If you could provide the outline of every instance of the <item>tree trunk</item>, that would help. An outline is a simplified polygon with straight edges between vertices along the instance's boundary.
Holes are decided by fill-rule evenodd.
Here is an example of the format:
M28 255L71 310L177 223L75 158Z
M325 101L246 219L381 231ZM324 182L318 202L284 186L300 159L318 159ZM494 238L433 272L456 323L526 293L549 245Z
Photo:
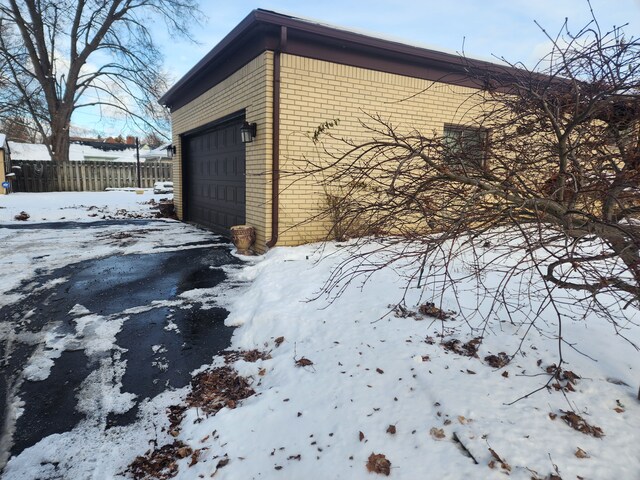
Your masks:
M71 113L70 109L64 108L57 111L53 116L50 147L50 152L55 170L55 184L53 190L62 191L63 187L62 174L63 171L62 164L70 161L69 155L70 147L69 129Z
M51 137L51 148L52 160L57 163L65 162L69 161L69 147L70 145L69 134L70 114L59 112L53 117Z

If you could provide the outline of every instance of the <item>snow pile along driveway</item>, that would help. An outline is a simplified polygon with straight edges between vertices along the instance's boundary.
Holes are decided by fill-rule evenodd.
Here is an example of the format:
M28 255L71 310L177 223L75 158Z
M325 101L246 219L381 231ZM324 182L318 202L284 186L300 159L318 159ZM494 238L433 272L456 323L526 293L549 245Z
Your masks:
M318 246L274 249L253 264L231 274L235 281L251 281L242 291L229 290L225 306L231 311L226 323L239 326L232 342L235 350L263 352L227 355L207 370L211 398L217 398L217 408L208 412L187 394L182 397L191 408L173 407L170 426L166 417L156 452L138 458L133 471L152 471L162 457L176 478L258 478L369 479L376 475L407 479L426 478L545 478L633 479L640 470L637 436L640 426L640 405L637 399L638 353L630 344L615 336L611 325L594 317L564 324L564 338L576 348L564 348L565 364L545 390L511 403L545 384L557 360L554 316L544 311L540 331L532 330L520 347L520 339L527 326L501 319L499 310L483 335L457 316L443 320L433 318L443 312L411 291L414 310L390 313L389 304L401 297L404 284L398 273L387 268L364 286L353 283L333 303L324 298L308 303L319 291L331 270L346 254L332 243L320 252ZM461 285L457 299L446 296L442 310L475 302L475 293ZM226 398L225 392L238 392L236 373L245 378L254 394ZM628 324L627 337L640 341L639 328ZM194 390L202 391L203 383L194 382Z
M28 218L23 217L23 221L31 222L56 221L81 221L86 222L104 219L123 218L149 218L153 216L150 206L164 198L173 199L173 194L153 194L153 189L141 189L142 194L137 194L134 189L99 192L68 192L30 193L13 193L9 195L0 195L0 222L7 222L14 223L18 221L15 217L23 212L27 214Z

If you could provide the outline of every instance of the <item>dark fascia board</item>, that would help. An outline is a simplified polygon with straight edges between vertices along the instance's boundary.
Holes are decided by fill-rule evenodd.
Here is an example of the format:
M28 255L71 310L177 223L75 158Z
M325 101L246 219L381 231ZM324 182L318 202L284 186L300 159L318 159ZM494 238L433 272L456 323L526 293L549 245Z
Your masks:
M280 48L280 27L287 27L287 43L283 51L290 54L391 73L458 85L480 88L487 86L479 79L478 72L486 72L494 81L516 70L511 67L391 41L329 26L265 10L258 9L253 11L239 24L160 99L160 103L174 110L183 106L229 76L262 52ZM475 75L469 74L470 69Z

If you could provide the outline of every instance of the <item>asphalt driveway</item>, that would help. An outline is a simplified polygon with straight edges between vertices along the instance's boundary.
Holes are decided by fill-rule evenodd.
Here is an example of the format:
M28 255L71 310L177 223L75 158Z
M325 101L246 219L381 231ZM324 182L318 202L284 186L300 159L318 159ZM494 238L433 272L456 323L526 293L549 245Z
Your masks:
M180 233L191 227L175 222L142 220L84 223L65 222L2 226L37 242L40 237L29 237L29 231L48 231L49 251L41 244L32 249L25 246L25 255L38 253L31 258L33 265L41 265L42 257L55 257L59 247L55 240L73 234L82 240L65 248L87 249L102 252L101 248L108 244L107 254L52 269L36 267L31 277L4 294L20 299L0 308L0 322L3 340L0 344L0 391L5 407L0 412L2 463L50 435L70 431L80 422L91 421L106 429L135 422L140 401L188 384L193 370L211 361L212 356L229 345L233 329L223 326L228 312L216 305L213 291L226 280L225 269L240 265L240 261L230 253L231 246L215 235L198 231L195 240L180 242ZM129 248L143 237L148 242L135 253Z

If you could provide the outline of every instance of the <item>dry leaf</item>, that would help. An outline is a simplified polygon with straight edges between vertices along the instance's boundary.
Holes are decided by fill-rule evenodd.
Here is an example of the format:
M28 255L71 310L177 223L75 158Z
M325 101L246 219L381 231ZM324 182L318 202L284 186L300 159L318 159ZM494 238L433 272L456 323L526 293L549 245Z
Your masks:
M202 451L202 449L198 449L194 451L191 456L191 461L189 465L189 467L191 467L197 463L198 463L200 455Z
M496 368L501 368L507 365L511 361L510 357L504 352L499 352L498 355L489 355L484 358L485 362L487 362L491 367Z
M576 457L581 459L585 458L589 458L589 456L586 451L582 450L579 446L574 454Z
M378 368L376 368L376 372L380 374L384 374L384 371L382 369Z
M441 439L445 438L445 433L443 429L435 427L430 428L430 435L436 439Z
M274 340L276 347L278 347L283 343L284 339L284 337L282 336L278 337Z
M491 448L489 448L489 450L492 456L496 461L500 463L501 468L507 471L511 471L511 466L506 462ZM491 461L489 465L491 469L495 467L495 463L493 464L494 466L491 466Z
M441 309L431 302L427 302L426 304L420 305L418 310L420 314L435 318L441 320L446 320L453 317L457 312L450 310L446 311Z
M396 434L396 429L395 425L389 425L386 431L386 433L392 434L392 435Z
M561 374L560 373L560 378L569 382L573 384L576 384L578 379L582 378L578 376L578 375L571 371L567 370L563 370Z
M369 457L367 462L366 467L368 471L388 476L390 475L391 462L382 454L378 454L372 453Z
M313 365L313 362L310 360L304 357L299 358L301 359L296 360L295 364L300 367L304 367Z
M193 451L190 447L186 446L182 447L177 450L177 456L180 458L184 458L192 454L194 452Z
M365 436L363 432L361 430L359 433L359 441L362 442L364 440Z

